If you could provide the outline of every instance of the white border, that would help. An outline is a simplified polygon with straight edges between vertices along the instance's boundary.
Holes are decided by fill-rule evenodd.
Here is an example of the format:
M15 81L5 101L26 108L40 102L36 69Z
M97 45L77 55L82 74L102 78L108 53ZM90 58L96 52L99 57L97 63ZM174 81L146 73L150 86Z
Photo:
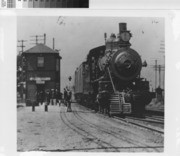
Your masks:
M178 0L89 0L90 4L90 8L93 9L180 9L180 1Z
M180 23L179 19L180 11L172 10L174 11L166 10L100 10L76 9L45 9L47 10L41 9L36 10L30 9L25 10L1 10L0 13L0 38L4 39L0 41L0 49L4 50L0 54L0 70L1 74L0 79L0 101L1 99L0 120L1 125L0 132L0 156L9 155L19 155L16 151L16 52L17 30L16 28L17 24L16 17L19 16L83 16L91 16L126 17L165 17L165 47L166 51L165 56L166 56L165 95L165 152L156 154L154 153L145 154L133 153L117 153L123 155L162 155L175 156L180 154L179 150L177 154L177 149L180 149L180 143L178 144L180 137L179 135L180 131L180 107L179 103L180 73L180 38L177 27ZM29 153L24 153L20 155L24 155L32 155ZM58 155L62 153L52 153L52 155ZM78 155L84 154L88 155L90 153L79 153ZM38 155L47 155L42 153L37 154ZM95 153L98 155L105 154ZM68 155L73 153L65 153Z

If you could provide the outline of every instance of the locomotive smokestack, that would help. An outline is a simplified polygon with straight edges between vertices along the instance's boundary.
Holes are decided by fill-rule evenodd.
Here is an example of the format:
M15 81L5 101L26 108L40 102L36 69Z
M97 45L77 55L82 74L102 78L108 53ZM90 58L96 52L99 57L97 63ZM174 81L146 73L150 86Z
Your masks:
M120 35L123 31L127 31L127 24L125 23L119 23L119 33Z

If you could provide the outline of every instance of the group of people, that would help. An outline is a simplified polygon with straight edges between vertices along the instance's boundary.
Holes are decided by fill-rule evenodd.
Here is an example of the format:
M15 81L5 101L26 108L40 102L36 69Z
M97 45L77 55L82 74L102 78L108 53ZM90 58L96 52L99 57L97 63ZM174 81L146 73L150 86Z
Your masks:
M61 103L64 103L66 107L67 105L67 111L70 112L72 111L71 106L72 93L68 87L64 88L64 97L63 95L58 89L54 89L43 91L38 92L37 95L37 103L42 105L45 101L46 105L59 105L60 107Z
M72 98L72 94L71 90L67 87L65 88L64 89L64 95L57 89L46 90L45 92L41 91L37 94L37 99L38 105L40 102L41 106L45 101L46 105L58 105L58 103L60 107L61 103L63 103L67 108L67 112L71 112L72 111L71 106ZM110 115L110 103L109 98L110 100L110 94L106 85L104 86L106 87L99 87L98 93L96 99L96 111L98 111L98 109L101 113L105 113L109 115Z
M50 104L53 105L57 105L59 102L59 106L60 105L62 98L62 93L57 89L50 89L52 90L47 90L44 92L43 90L37 93L37 99L38 105L40 102L41 106L44 102L46 102L48 106Z

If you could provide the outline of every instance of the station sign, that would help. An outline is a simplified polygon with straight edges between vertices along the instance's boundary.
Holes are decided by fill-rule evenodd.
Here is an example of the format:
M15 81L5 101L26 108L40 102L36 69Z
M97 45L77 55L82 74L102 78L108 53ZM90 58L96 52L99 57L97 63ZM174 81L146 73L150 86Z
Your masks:
M29 80L32 81L50 81L52 79L49 77L30 77Z
M45 84L45 81L37 80L36 79L36 84Z

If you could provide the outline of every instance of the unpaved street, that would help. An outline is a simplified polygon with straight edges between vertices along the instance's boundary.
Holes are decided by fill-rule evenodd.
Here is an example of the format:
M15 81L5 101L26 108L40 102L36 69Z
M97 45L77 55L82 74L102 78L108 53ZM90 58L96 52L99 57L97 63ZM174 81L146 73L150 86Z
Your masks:
M32 107L22 107L18 108L17 113L17 151L53 151L57 152L66 151L79 151L102 152L163 152L164 137L160 135L147 130L141 129L137 127L130 125L121 122L116 119L110 118L101 114L97 113L82 106L74 103L73 102L72 107L73 112L66 112L67 108L63 105L59 106L49 106L48 112L44 112L44 106L36 107L36 111L32 112Z

